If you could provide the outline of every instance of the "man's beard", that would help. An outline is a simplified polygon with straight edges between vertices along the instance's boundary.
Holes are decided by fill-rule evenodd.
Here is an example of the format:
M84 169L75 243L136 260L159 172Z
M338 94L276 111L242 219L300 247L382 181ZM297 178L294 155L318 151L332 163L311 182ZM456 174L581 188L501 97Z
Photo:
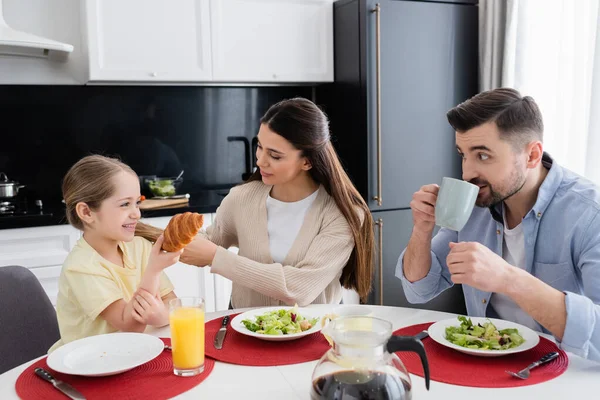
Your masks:
M474 178L469 182L479 186L486 185L490 192L490 196L487 196L481 200L478 198L475 204L479 207L491 207L501 203L520 191L523 187L526 181L525 174L518 168L516 168L511 176L503 187L509 187L505 191L501 188L497 190L488 182L479 178Z

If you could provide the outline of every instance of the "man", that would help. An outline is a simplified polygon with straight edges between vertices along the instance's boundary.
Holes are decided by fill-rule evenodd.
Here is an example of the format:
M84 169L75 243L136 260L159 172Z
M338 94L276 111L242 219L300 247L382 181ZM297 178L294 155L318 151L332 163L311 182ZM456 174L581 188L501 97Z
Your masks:
M433 184L424 186L414 194L411 203L414 226L408 245L399 258L396 274L402 281L406 297L412 303L427 302L456 283L462 284L469 316L498 318L510 320L554 336L562 348L583 357L600 361L600 189L587 180L560 166L543 150L543 123L539 108L531 97L522 97L517 90L503 88L481 93L449 111L446 116L456 132L456 147L462 159L463 179L480 187L475 209L465 227L459 233L443 228L432 238L435 223L434 210L439 186Z

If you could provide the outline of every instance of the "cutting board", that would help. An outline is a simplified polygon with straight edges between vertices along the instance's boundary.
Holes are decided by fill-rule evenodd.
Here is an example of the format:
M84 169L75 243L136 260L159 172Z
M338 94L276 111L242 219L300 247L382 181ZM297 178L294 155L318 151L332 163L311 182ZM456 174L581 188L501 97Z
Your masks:
M166 208L175 206L180 205L184 205L188 203L190 199L184 198L178 199L148 199L143 201L140 205L140 210L146 210Z

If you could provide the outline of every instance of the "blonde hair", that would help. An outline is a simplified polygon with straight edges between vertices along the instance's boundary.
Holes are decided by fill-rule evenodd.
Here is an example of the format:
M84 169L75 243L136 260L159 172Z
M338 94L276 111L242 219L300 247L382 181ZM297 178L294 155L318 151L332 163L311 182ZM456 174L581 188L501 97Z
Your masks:
M63 179L62 186L62 193L64 201L66 205L66 216L69 223L76 228L83 230L84 224L77 214L76 207L78 203L86 203L90 209L95 211L99 208L102 202L113 195L115 191L114 183L110 180L117 174L122 171L130 173L137 176L133 169L124 163L117 159L99 155L91 155L83 158L71 167Z

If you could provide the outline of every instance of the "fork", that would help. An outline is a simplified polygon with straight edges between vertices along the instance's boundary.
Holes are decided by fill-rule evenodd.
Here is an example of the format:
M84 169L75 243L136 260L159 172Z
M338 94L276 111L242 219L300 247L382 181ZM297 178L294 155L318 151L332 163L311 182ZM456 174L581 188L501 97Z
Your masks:
M525 379L529 378L530 374L530 370L536 367L555 359L559 356L559 352L551 352L541 357L538 361L534 362L528 366L524 369L516 373L509 371L504 371L513 376L521 379Z

